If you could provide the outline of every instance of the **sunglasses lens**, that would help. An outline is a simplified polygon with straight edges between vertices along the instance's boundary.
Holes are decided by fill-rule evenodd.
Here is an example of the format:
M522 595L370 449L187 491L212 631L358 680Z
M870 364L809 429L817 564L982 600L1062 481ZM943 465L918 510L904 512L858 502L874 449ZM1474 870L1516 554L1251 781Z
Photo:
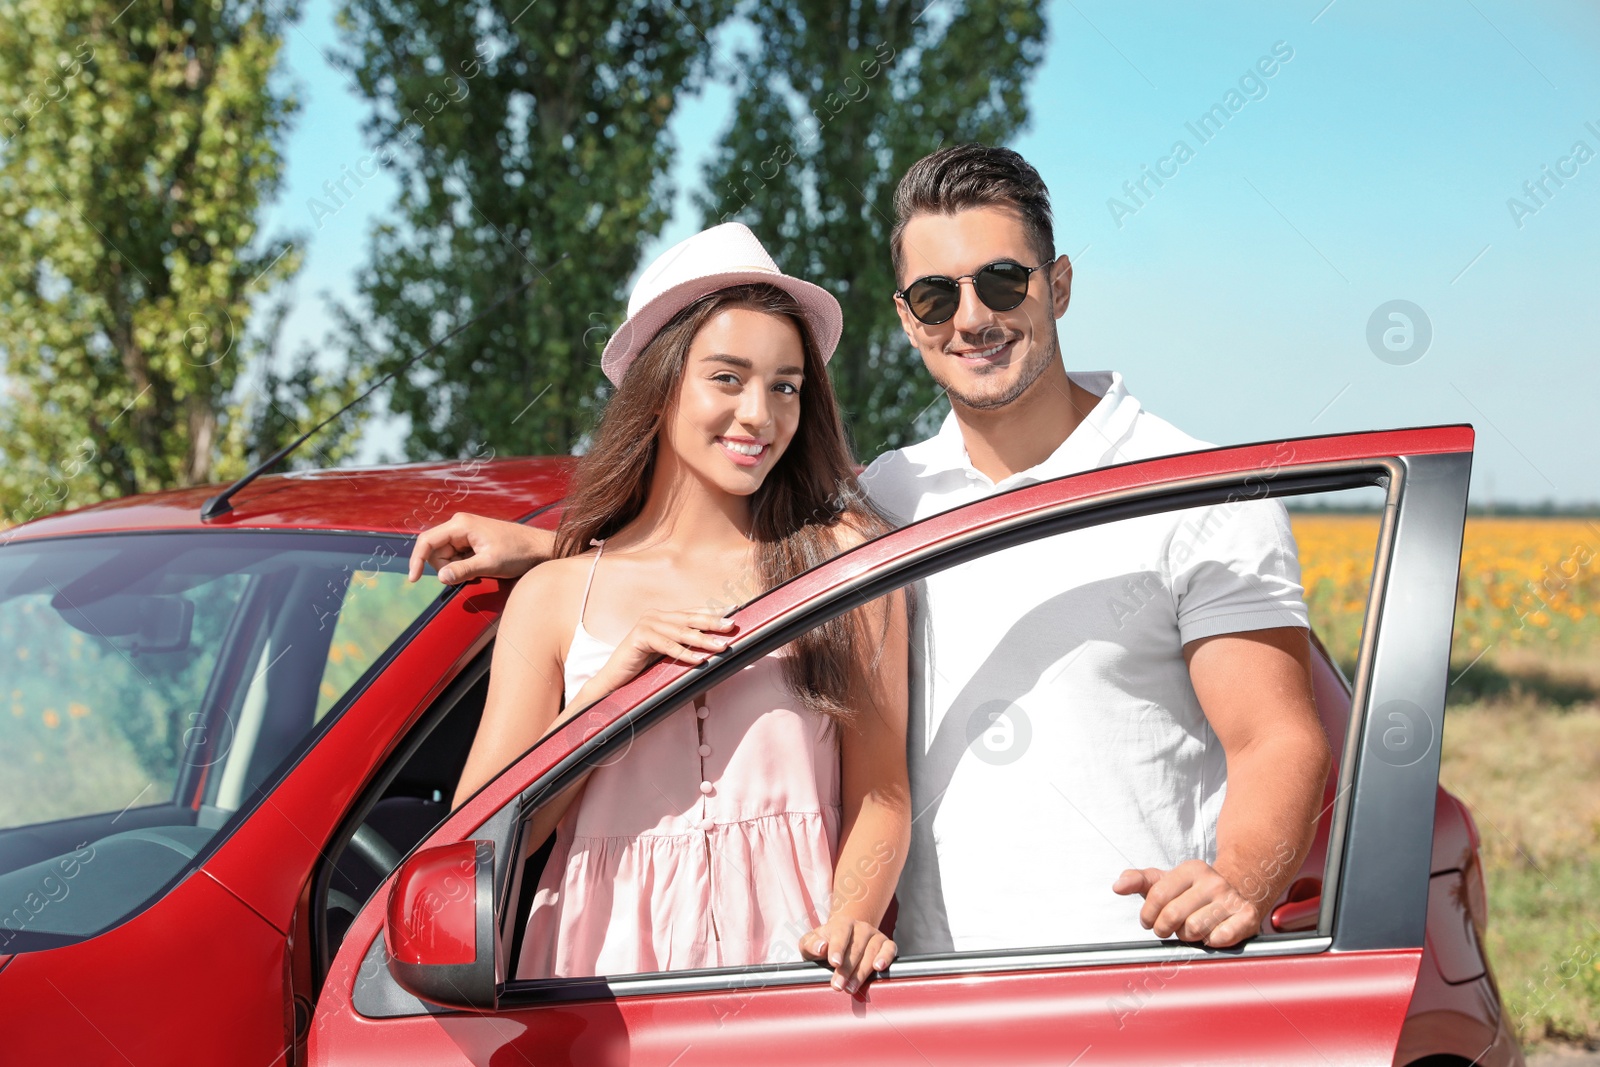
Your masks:
M1001 262L984 266L973 277L976 293L983 304L994 311L1009 311L1019 306L1026 297L1031 273L1029 269L1018 264ZM952 278L934 276L917 280L905 290L905 298L914 316L927 325L943 324L954 316L960 304L960 283Z
M910 310L922 322L929 325L937 325L949 320L954 314L959 303L959 285L952 280L945 278L926 278L914 282L906 291L905 295Z
M996 311L1007 311L1017 308L1026 297L1031 273L1025 268L1014 263L995 263L985 267L976 274L974 282L977 293L984 304Z

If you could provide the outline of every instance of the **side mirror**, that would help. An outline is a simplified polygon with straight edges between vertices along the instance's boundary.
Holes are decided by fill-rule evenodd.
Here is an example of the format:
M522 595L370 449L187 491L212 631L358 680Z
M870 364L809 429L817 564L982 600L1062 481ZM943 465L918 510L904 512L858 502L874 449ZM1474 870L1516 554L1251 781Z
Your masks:
M448 1007L491 1011L496 1006L499 936L493 913L493 876L494 844L489 841L470 841L424 849L412 855L397 869L387 905L384 935L390 973L398 985L421 1000Z

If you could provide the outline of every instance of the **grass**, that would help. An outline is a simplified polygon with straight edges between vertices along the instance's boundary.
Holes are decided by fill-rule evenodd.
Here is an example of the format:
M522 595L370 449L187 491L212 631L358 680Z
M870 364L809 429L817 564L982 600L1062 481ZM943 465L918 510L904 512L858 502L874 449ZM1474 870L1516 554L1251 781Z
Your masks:
M1575 653L1539 656L1512 651L1471 668L1453 688L1442 748L1441 782L1469 805L1480 830L1489 904L1487 947L1505 1007L1525 1048L1547 1040L1600 1043L1600 700L1600 657Z

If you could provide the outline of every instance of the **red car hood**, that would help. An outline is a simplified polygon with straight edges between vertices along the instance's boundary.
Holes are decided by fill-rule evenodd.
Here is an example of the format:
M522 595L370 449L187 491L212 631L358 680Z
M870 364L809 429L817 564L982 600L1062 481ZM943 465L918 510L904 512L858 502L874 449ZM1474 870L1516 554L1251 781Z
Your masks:
M575 462L571 457L474 459L365 468L330 469L262 476L232 498L233 510L209 523L200 520L203 503L226 487L218 485L193 487L111 500L35 520L2 535L7 539L134 530L260 528L332 529L390 532L412 536L460 511L501 519L516 520L563 497Z

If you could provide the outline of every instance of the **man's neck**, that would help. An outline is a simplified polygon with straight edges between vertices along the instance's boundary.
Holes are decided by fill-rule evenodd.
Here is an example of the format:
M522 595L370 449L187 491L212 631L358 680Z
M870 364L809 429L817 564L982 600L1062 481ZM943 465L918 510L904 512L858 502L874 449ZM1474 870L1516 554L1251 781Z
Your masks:
M1025 393L1006 407L990 410L976 410L957 404L952 406L972 466L996 484L1009 476L1029 469L1048 459L1082 422L1101 399L1074 383L1059 362L1041 375Z

